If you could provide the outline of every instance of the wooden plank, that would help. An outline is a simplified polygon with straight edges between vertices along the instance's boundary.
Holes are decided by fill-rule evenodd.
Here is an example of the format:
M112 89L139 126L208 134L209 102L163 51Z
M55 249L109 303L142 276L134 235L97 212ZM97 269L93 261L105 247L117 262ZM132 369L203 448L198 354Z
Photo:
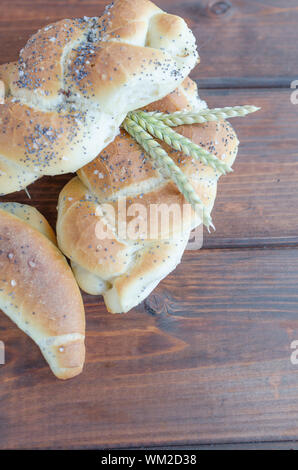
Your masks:
M280 2L273 2L269 0L228 0L221 2L214 0L158 0L158 4L167 11L183 16L189 23L197 37L201 56L201 64L193 74L194 79L200 78L203 85L208 87L249 86L281 86L287 86L292 80L297 79L297 72L298 8L296 0L284 0ZM100 15L108 2L104 0L88 0L83 2L79 0L47 1L49 0L20 0L16 1L1 0L0 34L0 63L16 59L18 52L32 33L45 24L67 17Z
M297 300L298 263L297 232L297 107L290 102L290 88L290 82L297 77L297 31L298 9L297 0L286 0L282 2L237 0L220 2L208 0L159 0L159 5L172 13L180 14L188 20L199 40L202 63L193 74L203 87L202 96L212 106L252 103L262 106L262 112L234 122L242 143L234 174L221 179L214 215L217 232L205 236L205 249L195 253L186 253L183 262L143 304L127 315L117 316L108 315L101 299L84 295L87 318L87 362L84 374L67 383L57 381L51 374L37 347L1 313L0 319L0 339L6 342L6 365L0 367L0 448L89 448L151 446L177 446L203 448L212 441L222 448L266 446L260 441L267 441L281 448L296 448L298 436L297 413L298 368L290 362L291 342L298 339ZM0 63L16 59L18 51L33 32L43 25L61 18L99 15L107 1L103 0L12 0L2 0L0 23ZM22 193L4 198L34 204L55 224L57 199L59 192L70 176L43 179L30 187L31 201ZM240 90L242 86L261 89Z
M0 317L0 338L5 341L7 365L1 367L0 408L0 448L88 448L178 445L298 440L298 368L290 362L291 342L298 339L298 322L297 313L298 249L240 250L204 250L194 257L192 253L186 254L182 265L158 287L146 303L127 315L117 316L107 314L102 302L95 298L85 297L87 309L87 362L84 373L79 377L68 382L59 382L53 377L35 345L4 316Z
M201 80L203 86L222 87L222 79L224 78L225 86L260 86L272 86L272 82L279 86L285 86L285 77L289 83L297 77L297 69L295 65L297 61L297 49L296 45L298 37L297 23L298 19L298 6L296 0L287 0L280 2L273 2L269 0L234 0L228 1L206 0L194 1L181 2L171 1L171 8L175 13L185 16L198 39L201 61L201 65L193 72L193 77Z
M169 446L158 447L142 448L139 450L167 450L171 451L176 450L204 450L208 451L225 450L285 450L298 450L298 442L296 441L274 442L260 442L229 444L220 444L200 445L196 445L192 446L188 445L184 446Z
M272 244L297 244L298 227L295 214L298 201L298 136L297 132L298 106L290 102L291 91L283 90L267 89L265 90L248 90L202 91L202 96L206 98L210 107L251 103L262 106L262 110L243 119L239 118L231 121L237 131L241 143L238 157L234 166L234 173L222 178L219 183L218 194L213 215L217 231L205 237L205 246L250 246Z
M219 183L218 194L213 215L217 231L209 235L205 230L205 247L261 246L268 245L295 245L298 241L298 219L296 215L298 204L298 138L297 129L298 107L290 102L290 90L265 89L261 90L202 90L201 96L208 101L210 107L241 104L254 104L262 107L261 111L244 118L239 118L231 120L238 133L241 143L238 157L234 167L234 173L222 178ZM32 198L30 202L24 191L9 196L0 200L12 200L35 205L55 226L57 200L60 191L70 177L70 175L43 179L28 188Z

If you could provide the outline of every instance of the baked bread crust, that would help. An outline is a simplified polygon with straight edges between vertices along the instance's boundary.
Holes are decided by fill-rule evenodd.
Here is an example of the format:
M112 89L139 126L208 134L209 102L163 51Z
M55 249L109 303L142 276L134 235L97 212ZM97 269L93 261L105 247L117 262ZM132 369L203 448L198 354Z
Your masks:
M188 241L191 230L200 224L200 220L193 210L189 210L183 219L182 231L179 219L170 222L168 239L163 226L155 218L152 222L148 217L147 234L156 233L155 237L124 239L120 237L117 225L109 213L107 204L117 213L120 203L126 198L126 215L131 207L138 203L147 209L154 205L158 207L162 203L170 207L175 204L183 212L186 201L175 185L155 168L152 161L125 131L121 130L120 135L93 161L77 172L78 176L70 181L64 188L59 196L57 231L59 248L71 259L73 269L78 282L82 289L91 294L103 294L108 310L113 313L126 312L145 299L158 283L174 269L180 261ZM229 165L233 165L238 149L238 140L232 126L226 121L202 124L179 126L177 131L222 159ZM170 148L166 144L162 144L168 153L188 178L207 210L211 212L216 196L217 184L220 174L211 167L205 165ZM146 108L150 110L172 112L184 109L199 109L206 106L198 97L196 84L187 79L179 88L161 101L157 102ZM106 239L99 239L99 223L109 235ZM131 220L127 216L127 224Z
M14 203L0 203L0 306L1 310L35 341L56 376L61 379L67 379L78 375L82 370L85 357L85 322L84 309L81 295L71 271L65 259L57 247L55 235L45 218L33 207Z
M4 81L6 92L5 104L0 106L0 194L5 194L25 188L29 184L44 175L53 175L70 172L74 172L96 157L100 151L113 141L119 131L119 127L128 112L142 107L165 96L176 88L185 78L198 61L194 36L182 18L165 13L148 0L116 0L100 18L66 19L45 27L32 36L20 53L19 62L0 66L0 79Z

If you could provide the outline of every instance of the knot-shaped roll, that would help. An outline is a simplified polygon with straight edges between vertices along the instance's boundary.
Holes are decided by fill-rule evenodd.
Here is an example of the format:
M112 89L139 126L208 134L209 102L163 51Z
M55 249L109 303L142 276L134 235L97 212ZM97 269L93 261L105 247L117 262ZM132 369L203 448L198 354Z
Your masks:
M168 275L179 263L188 241L191 231L201 222L197 215L190 207L173 182L155 167L154 163L123 129L118 137L93 161L80 170L77 177L73 178L64 188L59 196L58 211L57 234L59 247L70 260L77 280L82 289L91 294L96 295L102 294L109 311L115 313L126 312L144 300L162 279ZM238 147L238 140L232 126L225 121L179 126L176 130L230 165L235 161ZM209 213L213 207L216 195L217 183L220 174L213 168L170 148L165 144L161 144L187 177ZM154 103L145 109L152 111L173 112L183 110L198 111L207 105L199 99L196 85L187 78L181 86L161 101ZM126 208L125 213L127 225L145 209L147 216L146 234L138 233L137 237L120 234L119 228L123 221L113 215L119 213L119 208L124 200ZM165 230L165 220L151 219L148 215L153 206L158 209L161 205L181 209L180 214L184 213L185 206L190 209L183 218L173 218L167 226L168 236ZM140 219L135 225L136 230L141 223Z
M198 61L195 38L183 19L165 13L148 0L117 0L106 9L102 17L63 20L43 28L32 37L21 51L18 62L0 66L0 79L4 81L6 90L5 103L0 105L0 195L22 189L41 176L74 172L95 158L101 150L111 142L119 132L119 127L128 112L137 109L161 98L174 90L185 78Z

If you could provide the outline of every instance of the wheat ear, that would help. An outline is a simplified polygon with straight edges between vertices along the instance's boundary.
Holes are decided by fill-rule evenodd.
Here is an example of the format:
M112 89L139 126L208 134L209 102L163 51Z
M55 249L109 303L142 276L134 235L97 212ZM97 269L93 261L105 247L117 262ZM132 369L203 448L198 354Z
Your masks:
M213 121L217 121L227 119L234 117L243 117L251 113L254 113L262 108L250 105L245 105L243 106L227 107L221 108L207 109L203 109L198 112L176 112L171 114L156 112L152 112L138 111L141 116L146 115L148 119L153 118L158 120L162 122L166 125L170 127L174 127L186 124L199 124L208 122Z
M152 135L161 140L174 149L194 158L195 159L200 161L205 164L210 166L222 174L233 171L229 165L190 140L186 137L176 132L161 121L152 117L148 118L147 113L141 112L131 112L128 116Z
M180 191L195 210L202 218L204 225L209 229L210 226L214 228L210 214L209 214L192 186L185 175L169 156L159 143L155 141L149 133L145 131L142 127L129 117L124 120L123 125L124 129L134 138L145 151L156 163L158 167L166 171L168 177L172 179Z

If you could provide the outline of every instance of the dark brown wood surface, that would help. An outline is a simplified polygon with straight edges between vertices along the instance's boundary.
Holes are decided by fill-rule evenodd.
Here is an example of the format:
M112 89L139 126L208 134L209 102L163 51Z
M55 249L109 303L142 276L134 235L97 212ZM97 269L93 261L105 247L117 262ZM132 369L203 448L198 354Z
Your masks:
M250 103L262 106L262 111L246 118L232 120L242 143L233 173L220 181L217 200L213 216L217 231L205 237L204 249L186 253L181 264L144 303L125 316L108 315L100 298L84 295L87 319L87 359L84 374L68 382L60 382L52 376L37 347L4 316L0 316L0 338L6 345L6 365L0 367L0 448L36 448L169 447L182 446L196 448L209 444L239 448L245 442L247 448L266 447L295 448L298 437L298 365L291 365L291 342L298 339L298 106L291 103L290 81L297 79L298 4L296 0L172 1L159 0L159 6L186 17L198 37L202 64L192 73L202 87L201 95L212 106L219 106ZM104 0L30 0L0 0L0 64L15 59L19 50L32 32L41 26L59 18L100 14L105 4ZM30 187L31 201L23 192L0 199L25 202L37 206L55 226L57 195L70 176L45 178Z
M289 86L289 82L297 78L297 38L298 6L296 0L228 0L224 1L208 0L161 0L157 3L168 12L181 15L186 19L198 38L199 50L203 64L194 71L193 77L198 78L205 87L220 87L249 85L260 86ZM30 35L41 26L65 17L94 16L101 14L108 1L99 0L1 0L0 35L0 63L16 59L18 52Z

